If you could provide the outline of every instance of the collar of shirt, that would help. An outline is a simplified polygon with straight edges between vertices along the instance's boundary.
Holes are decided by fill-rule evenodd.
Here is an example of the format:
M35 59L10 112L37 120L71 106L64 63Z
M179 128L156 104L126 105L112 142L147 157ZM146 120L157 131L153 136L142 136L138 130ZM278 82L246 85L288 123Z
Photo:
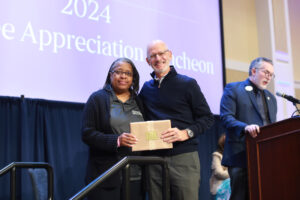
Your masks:
M121 102L117 97L114 91L115 90L111 90L111 98L113 102L116 102L124 104L129 104L133 101L134 101L133 97L131 94L130 97L126 102Z
M114 91L111 86L112 85L107 85L105 88L110 94L112 101L113 102L118 102L123 103L123 102L120 101L117 97ZM125 102L124 103L129 103L134 100L133 93L131 93L130 98Z
M259 89L254 83L249 80L250 83L253 88L254 94L258 94L256 93L261 92L264 90Z
M171 66L170 65L171 69L167 74L160 78L158 78L154 72L153 77L153 79L159 83L159 87L160 86L162 82L169 73L170 75L170 71L171 72L173 67Z
M160 85L165 77L168 75L166 73L166 75L160 78L157 78L155 74L154 79L154 80L158 82L159 84Z

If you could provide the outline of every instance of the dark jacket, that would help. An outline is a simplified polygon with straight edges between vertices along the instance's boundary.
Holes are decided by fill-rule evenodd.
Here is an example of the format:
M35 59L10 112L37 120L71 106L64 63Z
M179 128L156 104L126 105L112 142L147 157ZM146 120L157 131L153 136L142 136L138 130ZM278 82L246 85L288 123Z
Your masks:
M235 167L239 167L246 168L247 165L246 160L246 155L245 134L244 130L246 126L252 124L256 124L263 127L263 120L258 108L254 92L254 89L248 78L247 80L240 82L231 83L226 85L221 101L220 115L223 124L226 130L226 139L222 162L222 165ZM271 123L276 122L277 105L275 97L267 90L263 90L267 105L269 118Z
M173 149L160 150L151 152L151 154L158 155L174 155L198 150L198 140L197 136L213 125L214 121L213 115L199 86L195 80L185 75L178 74L172 65L171 69L164 79L159 87L159 82L153 79L144 83L143 87L139 95L143 101L145 112L145 120L158 120L171 119L171 127L176 127L181 130L188 128L192 130L195 134L195 137L182 142L177 142L173 143ZM151 76L155 76L153 72Z

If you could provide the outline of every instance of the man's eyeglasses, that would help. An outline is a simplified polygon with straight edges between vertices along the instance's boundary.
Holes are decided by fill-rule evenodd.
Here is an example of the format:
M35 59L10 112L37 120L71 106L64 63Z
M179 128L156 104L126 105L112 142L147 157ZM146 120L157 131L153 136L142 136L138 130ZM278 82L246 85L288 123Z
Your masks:
M262 68L255 68L257 69L264 73L265 76L270 78L273 79L275 78L275 74L270 72L269 71Z
M116 73L115 74L120 76L121 75L123 74L128 77L132 77L133 75L133 73L128 71L124 71L117 70L113 71L112 72L112 73Z
M169 50L167 48L167 50L160 52L159 52L155 54L151 54L149 57L149 59L153 59L157 57L157 56L161 57L165 55L165 52L166 54Z

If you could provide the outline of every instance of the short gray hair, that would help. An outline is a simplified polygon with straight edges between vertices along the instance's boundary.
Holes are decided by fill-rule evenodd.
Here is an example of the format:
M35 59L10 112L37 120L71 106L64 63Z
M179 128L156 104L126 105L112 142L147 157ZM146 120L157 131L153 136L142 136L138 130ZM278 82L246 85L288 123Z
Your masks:
M261 66L262 62L266 62L271 64L272 66L273 64L272 60L264 57L259 57L255 59L251 62L251 63L249 67L249 76L253 75L252 74L252 69L255 68L259 68Z

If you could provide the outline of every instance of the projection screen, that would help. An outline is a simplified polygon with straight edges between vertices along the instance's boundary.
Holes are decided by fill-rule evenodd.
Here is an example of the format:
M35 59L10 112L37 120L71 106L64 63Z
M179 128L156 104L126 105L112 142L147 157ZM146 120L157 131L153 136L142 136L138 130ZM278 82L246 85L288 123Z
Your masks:
M156 39L160 39L166 42L173 55L172 63L178 72L195 78L200 86L214 114L219 114L219 105L223 87L223 77L221 33L219 6L219 0L190 0L186 1L178 0L62 0L50 1L30 0L24 1L14 0L0 2L0 96L17 96L24 95L29 98L39 98L44 99L77 102L85 102L92 92L102 88L109 68L112 62L119 57L127 57L133 60L141 76L140 88L145 81L150 79L151 68L146 62L146 47L149 42Z

